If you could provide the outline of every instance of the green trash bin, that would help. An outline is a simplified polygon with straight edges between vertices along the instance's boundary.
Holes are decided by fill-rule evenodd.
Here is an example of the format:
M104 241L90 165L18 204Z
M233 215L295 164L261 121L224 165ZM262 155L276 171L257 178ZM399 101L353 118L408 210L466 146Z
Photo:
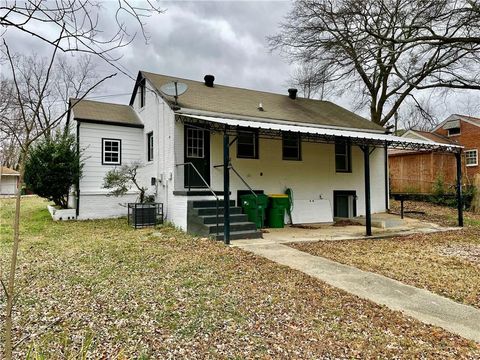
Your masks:
M269 202L270 204L268 212L268 224L270 228L283 228L285 225L284 219L285 217L285 211L290 205L290 201L288 195L282 194L270 194L269 197Z
M256 225L257 229L264 227L265 214L265 210L268 204L268 196L261 194L257 194L257 196L250 194L240 196L241 204L244 212L247 216L249 221L254 222Z

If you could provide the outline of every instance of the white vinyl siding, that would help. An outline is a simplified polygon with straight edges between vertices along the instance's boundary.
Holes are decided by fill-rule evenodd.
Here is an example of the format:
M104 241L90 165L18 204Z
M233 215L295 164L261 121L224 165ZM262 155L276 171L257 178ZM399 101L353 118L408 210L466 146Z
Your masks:
M12 195L16 194L18 177L17 176L3 175L0 180L0 195Z
M80 147L84 164L83 171L83 175L80 181L80 192L87 193L105 194L109 192L102 188L104 175L113 167L102 165L102 139L114 138L122 141L122 164L129 164L136 162L141 162L144 157L144 149L143 145L144 141L143 129L136 128L88 123L81 123L80 128Z

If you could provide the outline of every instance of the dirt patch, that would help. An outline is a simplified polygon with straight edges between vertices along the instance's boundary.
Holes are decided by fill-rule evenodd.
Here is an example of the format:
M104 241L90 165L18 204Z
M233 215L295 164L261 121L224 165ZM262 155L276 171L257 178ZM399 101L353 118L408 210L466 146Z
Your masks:
M319 226L310 225L300 224L293 224L289 226L293 228L306 229L318 229L321 227Z
M343 220L339 220L334 223L333 226L339 227L350 226L361 226L362 224L356 221L355 221L348 219L341 219Z
M480 265L480 245L464 244L453 244L438 248L438 253L443 256L447 256L458 257L469 261L476 264Z

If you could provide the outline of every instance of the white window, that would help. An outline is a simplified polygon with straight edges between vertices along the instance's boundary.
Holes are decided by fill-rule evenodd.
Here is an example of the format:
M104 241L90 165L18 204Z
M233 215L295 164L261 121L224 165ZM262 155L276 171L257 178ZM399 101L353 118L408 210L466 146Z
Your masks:
M121 165L121 139L108 139L102 138L102 164L109 165Z
M476 150L469 150L465 151L466 166L477 166L478 164L478 150L474 149Z

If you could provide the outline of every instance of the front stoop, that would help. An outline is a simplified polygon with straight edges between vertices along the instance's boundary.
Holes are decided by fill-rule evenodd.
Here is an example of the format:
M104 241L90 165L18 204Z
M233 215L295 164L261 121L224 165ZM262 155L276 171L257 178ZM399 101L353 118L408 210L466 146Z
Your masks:
M218 240L223 240L224 236L224 205L223 201L219 201L218 206L218 227L217 224L217 200L189 200L187 212L187 232L195 235L202 236L212 237ZM230 239L249 239L262 238L262 232L256 229L255 223L249 222L247 216L243 214L240 207L235 206L235 200L230 200Z

